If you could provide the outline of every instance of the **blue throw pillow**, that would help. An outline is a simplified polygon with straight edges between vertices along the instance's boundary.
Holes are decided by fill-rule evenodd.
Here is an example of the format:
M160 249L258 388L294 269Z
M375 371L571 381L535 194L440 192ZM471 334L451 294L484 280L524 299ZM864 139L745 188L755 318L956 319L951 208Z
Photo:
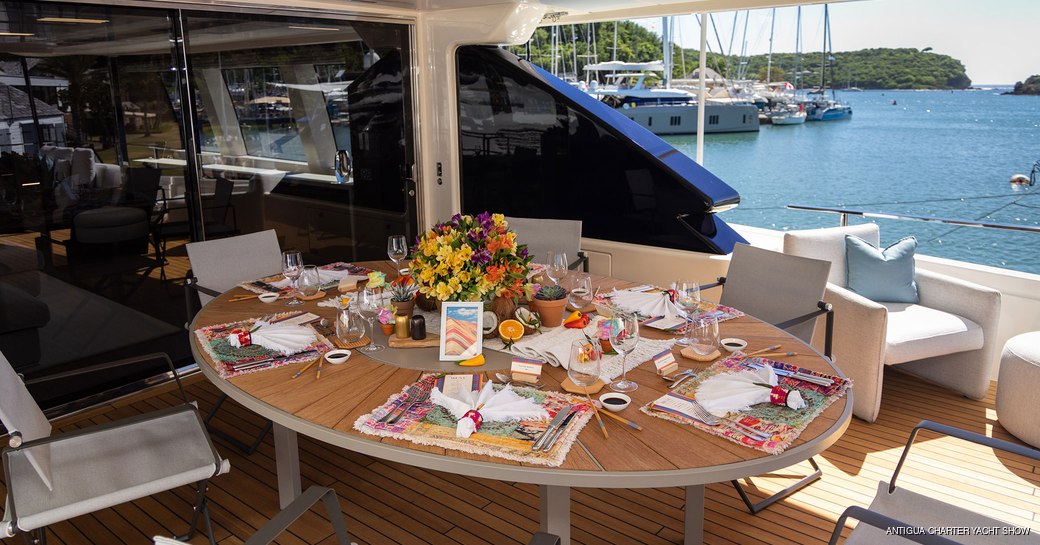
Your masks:
M846 245L847 287L853 291L869 299L880 302L919 303L919 297L915 279L915 269L914 254L917 247L916 237L906 237L892 244L882 251L860 238L847 234L845 238Z

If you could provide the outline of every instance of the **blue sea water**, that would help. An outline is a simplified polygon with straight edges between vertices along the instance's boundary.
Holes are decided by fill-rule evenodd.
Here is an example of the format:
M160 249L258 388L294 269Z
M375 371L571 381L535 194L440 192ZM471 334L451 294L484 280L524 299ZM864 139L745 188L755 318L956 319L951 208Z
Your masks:
M1015 173L1028 174L1033 164L1040 159L1040 97L1000 95L1004 89L963 91L869 91L838 94L853 106L854 116L846 121L814 122L792 126L763 126L759 133L706 135L705 166L741 193L740 206L719 216L728 222L782 230L837 226L838 215L785 209L788 204L843 207L873 211L1040 226L1040 185L1027 189L1012 188L1007 180ZM887 244L909 235L918 237L920 253L1040 274L1040 234L880 219L882 243ZM695 136L663 137L682 152L695 157ZM865 221L853 216L852 223Z

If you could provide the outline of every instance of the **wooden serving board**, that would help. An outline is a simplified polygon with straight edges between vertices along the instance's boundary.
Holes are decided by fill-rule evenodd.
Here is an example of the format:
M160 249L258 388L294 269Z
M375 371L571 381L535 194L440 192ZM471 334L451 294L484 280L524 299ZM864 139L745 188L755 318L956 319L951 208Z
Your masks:
M439 347L439 335L427 333L427 337L422 340L414 340L410 338L401 339L396 337L396 335L390 335L388 338L388 344L390 348L400 348L404 349L411 348Z

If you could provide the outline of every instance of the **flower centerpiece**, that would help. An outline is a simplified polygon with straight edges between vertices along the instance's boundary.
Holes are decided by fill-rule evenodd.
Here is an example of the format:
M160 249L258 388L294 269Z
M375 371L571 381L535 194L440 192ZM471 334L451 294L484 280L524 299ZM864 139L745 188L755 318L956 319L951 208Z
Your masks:
M455 215L449 221L435 225L418 238L411 258L410 273L417 280L419 293L428 298L439 301L486 301L496 297L515 300L528 289L527 279L531 258L525 245L517 244L515 232L510 231L503 215L484 212L477 215Z
M412 315L415 303L415 297L418 287L410 275L401 275L389 284L389 288L391 305L394 307L394 314L410 316Z

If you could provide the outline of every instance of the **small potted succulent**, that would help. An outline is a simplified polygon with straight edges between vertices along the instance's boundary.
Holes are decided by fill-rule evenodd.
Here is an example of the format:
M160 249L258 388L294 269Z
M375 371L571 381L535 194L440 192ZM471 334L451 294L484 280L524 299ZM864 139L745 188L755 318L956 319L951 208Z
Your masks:
M567 297L568 293L566 289L558 285L542 285L534 294L534 296L530 303L532 310L538 313L542 325L546 327L557 327L561 325L563 318L563 314L567 301Z
M410 275L402 275L389 284L389 291L391 296L390 303L393 306L395 315L404 315L410 317L413 313L415 302L415 295L419 286L413 280Z

